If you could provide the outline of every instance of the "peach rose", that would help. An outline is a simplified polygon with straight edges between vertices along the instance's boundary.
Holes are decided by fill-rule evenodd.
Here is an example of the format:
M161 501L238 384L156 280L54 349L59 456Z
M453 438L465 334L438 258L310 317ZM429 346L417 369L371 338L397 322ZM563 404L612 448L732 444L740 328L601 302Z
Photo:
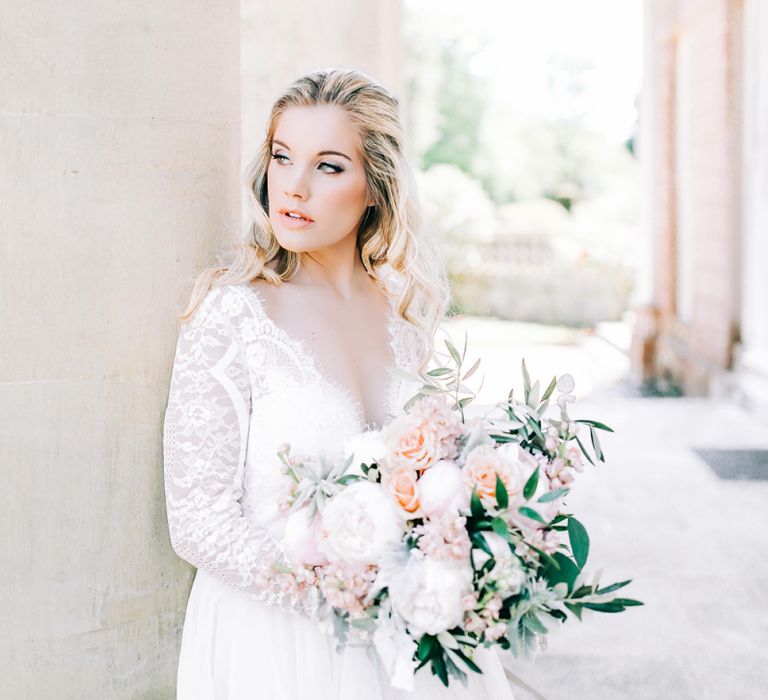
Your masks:
M408 463L412 468L422 471L436 462L440 454L440 442L433 428L427 423L422 422L418 417L408 414L404 414L393 421L386 431L385 440L388 456L392 458L393 464Z
M480 445L470 452L463 469L464 482L469 493L476 485L479 498L496 497L496 480L498 475L504 485L512 501L522 488L519 476L506 459L493 447L489 445Z
M387 478L387 483L389 491L392 495L400 508L410 514L415 513L420 507L417 490L417 473L412 467L406 464L401 464L391 471Z

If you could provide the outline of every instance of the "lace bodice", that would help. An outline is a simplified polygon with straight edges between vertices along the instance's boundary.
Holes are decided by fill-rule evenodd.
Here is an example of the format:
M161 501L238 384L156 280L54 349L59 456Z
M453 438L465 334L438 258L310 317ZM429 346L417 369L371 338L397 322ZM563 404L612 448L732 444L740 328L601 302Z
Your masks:
M272 565L286 563L280 549L284 521L278 506L288 484L276 453L287 441L295 452L322 454L331 459L341 457L344 439L364 430L362 407L346 388L324 376L302 342L291 337L268 317L260 295L253 284L219 286L209 291L199 309L179 333L164 423L164 467L167 514L172 546L179 556L254 599L278 606L289 612L308 612L308 602L290 596ZM426 347L421 332L398 315L391 300L387 325L391 353L397 367L416 372ZM396 416L417 387L398 376L389 376L386 414Z

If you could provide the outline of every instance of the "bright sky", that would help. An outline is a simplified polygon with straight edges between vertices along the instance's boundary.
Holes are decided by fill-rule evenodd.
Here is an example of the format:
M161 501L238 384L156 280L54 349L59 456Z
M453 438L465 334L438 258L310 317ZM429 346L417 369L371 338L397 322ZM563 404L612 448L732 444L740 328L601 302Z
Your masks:
M586 76L588 89L583 99L587 122L613 140L622 141L629 136L637 116L635 102L641 86L642 70L642 38L643 0L474 0L470 4L464 0L406 0L406 7L423 17L426 12L433 22L461 28L467 36L488 37L483 49L471 66L472 70L491 78L501 91L508 90L507 107L515 114L537 116L557 116L558 107L547 84L547 62L558 56L586 62L594 67Z

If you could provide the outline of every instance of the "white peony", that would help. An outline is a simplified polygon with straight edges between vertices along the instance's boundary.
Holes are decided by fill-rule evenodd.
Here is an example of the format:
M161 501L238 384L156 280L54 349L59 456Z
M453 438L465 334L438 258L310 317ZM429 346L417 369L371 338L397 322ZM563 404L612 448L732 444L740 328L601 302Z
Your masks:
M356 481L332 498L322 513L319 542L319 549L332 561L342 561L352 564L376 564L385 549L399 542L402 536L401 521L392 502L379 485L369 481Z
M468 508L469 504L463 485L461 469L453 462L445 460L441 460L423 474L417 483L419 501L422 513L430 518L435 518L447 512L457 512L462 508Z
M363 464L370 465L378 462L385 456L386 448L381 436L381 432L377 430L370 430L353 436L345 441L343 448L346 457L352 456L352 461L346 473L364 475L361 466Z
M409 629L417 637L424 633L435 634L448 630L462 623L464 612L462 603L464 596L472 591L472 569L468 562L450 562L438 561L426 556L417 549L412 549L408 563L399 576L389 582L389 593L393 608L409 623Z
M320 565L327 562L327 557L320 551L318 539L319 521L319 516L316 512L314 516L310 518L310 509L305 507L290 513L286 519L282 543L282 550L289 562L296 564Z

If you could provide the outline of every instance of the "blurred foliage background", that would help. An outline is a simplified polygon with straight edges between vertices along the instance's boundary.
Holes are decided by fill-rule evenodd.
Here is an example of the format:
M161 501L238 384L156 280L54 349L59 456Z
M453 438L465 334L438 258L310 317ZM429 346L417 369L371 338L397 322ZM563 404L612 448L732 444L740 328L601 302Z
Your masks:
M642 67L640 3L617 3L618 9L599 2L599 12L590 12L585 3L479 0L470 4L445 4L432 0L405 0L406 83L405 115L411 161L415 166L429 233L437 238L451 277L455 312L584 327L621 319L631 297L639 232L639 168L633 152ZM595 17L605 19L604 30Z

